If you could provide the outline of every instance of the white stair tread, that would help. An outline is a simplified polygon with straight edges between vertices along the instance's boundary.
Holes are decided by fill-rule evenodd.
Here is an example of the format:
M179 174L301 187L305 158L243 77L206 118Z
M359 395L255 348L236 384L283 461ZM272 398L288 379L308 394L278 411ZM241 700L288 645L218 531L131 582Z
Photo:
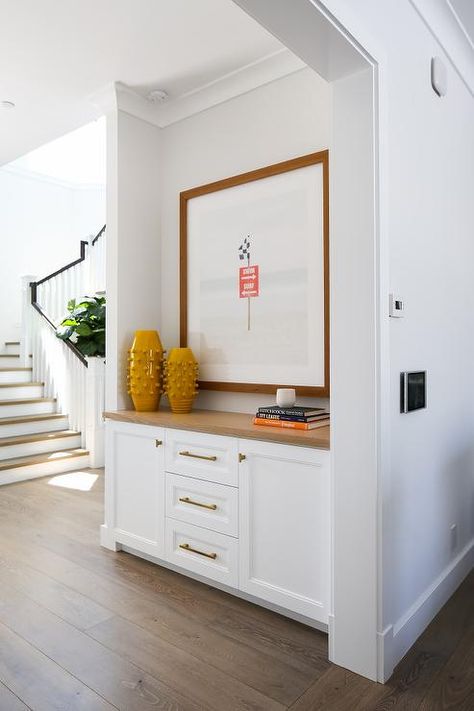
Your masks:
M33 422L48 420L52 420L60 418L64 418L68 416L61 413L43 413L45 414L27 415L10 417L4 418L0 418L0 426L3 425L17 424Z
M18 382L0 383L0 388L5 388L26 387L39 387L44 386L44 382L34 381L32 382Z
M24 399L6 400L0 400L0 407L5 405L6 406L18 405L23 404L54 402L56 401L56 398L51 398L39 397L37 398Z
M59 451L16 458L4 460L0 463L0 472L11 469L40 464L45 464L62 460L67 460L88 455L90 451L80 448L75 448L68 450L59 450Z
M47 441L79 436L81 433L74 430L57 430L59 431L46 432L34 434L20 435L10 437L0 438L0 447L37 442L42 441Z

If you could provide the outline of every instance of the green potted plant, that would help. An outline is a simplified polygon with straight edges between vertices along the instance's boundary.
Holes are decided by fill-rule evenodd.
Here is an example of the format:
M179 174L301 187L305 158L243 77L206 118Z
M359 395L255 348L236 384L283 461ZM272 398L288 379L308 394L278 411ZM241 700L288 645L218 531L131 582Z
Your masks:
M105 357L106 298L101 296L89 297L85 296L78 301L74 299L69 300L67 307L69 314L57 327L56 336L63 340L70 340L84 356L90 356Z

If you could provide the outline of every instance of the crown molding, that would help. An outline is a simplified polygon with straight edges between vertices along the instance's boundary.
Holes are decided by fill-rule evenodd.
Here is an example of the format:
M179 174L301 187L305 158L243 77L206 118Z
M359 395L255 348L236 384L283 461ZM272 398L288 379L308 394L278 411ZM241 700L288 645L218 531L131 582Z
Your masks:
M176 97L171 96L164 103L153 103L131 88L118 81L108 85L89 97L90 101L104 113L119 110L123 111L161 128L172 124L276 80L305 68L306 64L287 49L285 48L244 66L209 83Z
M410 0L412 5L426 26L442 48L468 90L474 95L474 55L471 41L463 25L449 0Z

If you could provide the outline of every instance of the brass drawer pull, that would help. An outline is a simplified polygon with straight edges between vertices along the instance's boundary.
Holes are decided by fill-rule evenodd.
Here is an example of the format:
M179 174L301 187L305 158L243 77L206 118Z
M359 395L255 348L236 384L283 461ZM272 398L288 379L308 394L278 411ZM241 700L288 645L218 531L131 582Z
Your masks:
M214 560L217 558L217 553L207 553L191 547L189 544L185 543L183 544L179 544L179 547L184 550L189 552L193 552L195 553L211 559Z
M163 443L163 441L158 439L155 439L155 447L158 447L162 445Z
M215 504L209 504L198 502L193 500L188 497L181 497L180 496L179 501L185 503L215 511L217 509L217 505Z
M180 450L179 455L189 457L206 460L209 461L216 461L218 457L214 455L210 456L194 454L186 450L187 451L181 451Z

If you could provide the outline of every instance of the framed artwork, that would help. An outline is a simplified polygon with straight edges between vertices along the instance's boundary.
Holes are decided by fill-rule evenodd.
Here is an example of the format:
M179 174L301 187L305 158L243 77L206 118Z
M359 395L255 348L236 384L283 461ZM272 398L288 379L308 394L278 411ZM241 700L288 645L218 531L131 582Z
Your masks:
M201 389L272 393L279 387L295 387L300 396L329 396L329 256L328 151L321 151L199 187L180 193L180 345L191 347L199 363Z

